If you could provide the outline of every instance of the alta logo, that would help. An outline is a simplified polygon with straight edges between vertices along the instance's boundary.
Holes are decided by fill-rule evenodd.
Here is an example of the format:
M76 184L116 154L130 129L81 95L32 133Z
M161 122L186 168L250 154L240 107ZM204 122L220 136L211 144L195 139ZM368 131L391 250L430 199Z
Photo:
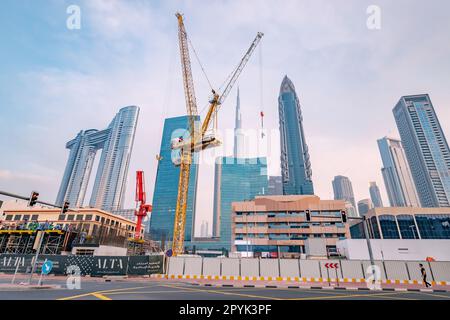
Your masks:
M105 270L122 269L124 268L123 264L123 260L120 258L107 258L101 259L103 258L98 258L97 261L97 266L99 270Z

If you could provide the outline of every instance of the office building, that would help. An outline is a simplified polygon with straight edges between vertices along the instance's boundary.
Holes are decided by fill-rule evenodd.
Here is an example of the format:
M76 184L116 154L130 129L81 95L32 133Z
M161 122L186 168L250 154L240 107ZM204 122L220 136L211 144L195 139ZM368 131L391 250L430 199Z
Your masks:
M356 207L354 194L353 191L352 184L349 178L344 176L339 175L339 176L334 177L334 181L333 179L332 184L334 195L334 199L337 200L342 200L350 202L353 206L354 207Z
M245 156L245 147L246 149L245 140L245 135L242 130L242 116L240 106L240 94L239 89L238 87L237 93L237 97L236 108L235 117L234 140L234 152L233 154L235 158L241 158Z
M282 257L297 257L302 253L307 253L308 244L314 243L322 247L325 252L324 256L331 256L336 253L336 242L340 239L344 239L350 236L348 224L342 222L342 212L345 208L345 202L341 200L322 200L318 197L313 195L293 195L289 196L259 196L251 201L236 202L232 203L233 217L232 235L233 245L232 251L241 252L245 256L258 256L278 256L278 251ZM310 222L307 218L307 212L310 216Z
M422 207L450 207L450 150L432 103L428 94L403 96L393 110L394 115L406 155L412 174Z
M270 195L283 195L283 191L282 178L281 176L271 176L269 177L268 186L268 190L267 194Z
M373 204L371 200L369 199L362 199L364 200L360 200L357 205L358 206L358 210L359 214L361 217L365 215L369 210L373 208Z
M410 169L401 141L397 139L385 137L377 141L383 164L382 173L391 208L392 207L420 207L420 203Z
M179 117L169 118L165 120L160 150L158 157L158 165L153 196L152 211L149 230L152 239L166 243L172 240L176 205L177 201L180 167L174 164L179 157L179 151L171 149L171 141L182 136L189 139L189 116L181 116ZM187 243L194 235L195 207L198 172L198 153L195 153L193 161L190 170L190 177L188 189L188 199L186 212L185 239Z
M370 237L374 239L450 239L450 214L448 209L440 208L399 207L390 207L386 208L376 208L370 209L366 215L366 221ZM364 238L364 234L362 222L358 222L351 226L351 232L352 238Z
M376 207L383 207L383 204L380 191L376 183L377 182L370 182L369 185L369 191L371 200L375 208Z
M83 206L97 150L103 149L98 166L89 206L107 211L122 209L124 201L128 171L139 113L139 108L134 105L120 109L107 129L101 130L91 129L82 131L72 140L66 144L66 148L70 150L69 156L55 204L62 205L64 201L70 202L71 207L79 207Z
M279 107L280 143L281 151L281 168L283 184L283 194L288 195L310 195L314 194L310 157L303 127L303 118L300 103L293 83L286 75L282 82L278 99Z

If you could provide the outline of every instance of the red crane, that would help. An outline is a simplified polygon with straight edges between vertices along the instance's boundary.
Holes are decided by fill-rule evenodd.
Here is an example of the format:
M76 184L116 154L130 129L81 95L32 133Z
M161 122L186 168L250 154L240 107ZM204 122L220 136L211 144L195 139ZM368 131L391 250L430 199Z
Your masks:
M141 232L142 222L143 218L147 216L148 212L152 212L152 205L146 203L145 183L144 178L144 171L136 171L136 195L135 199L136 203L136 209L135 214L137 218L137 222L135 232L135 239L139 241Z

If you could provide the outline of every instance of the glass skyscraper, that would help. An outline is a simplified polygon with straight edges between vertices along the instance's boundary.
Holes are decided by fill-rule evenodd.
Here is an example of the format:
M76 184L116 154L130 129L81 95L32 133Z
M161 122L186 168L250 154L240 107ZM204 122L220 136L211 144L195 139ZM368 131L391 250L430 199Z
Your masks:
M332 184L334 195L334 199L337 200L344 200L352 204L353 207L356 207L354 194L351 181L348 177L339 175L340 176L335 176L332 182Z
M214 246L220 248L231 249L232 203L247 200L252 200L256 196L266 194L268 188L267 165L266 158L246 158L220 157L216 159L215 174L214 201L213 236L221 240Z
M370 182L369 185L369 191L372 202L375 208L376 207L383 207L383 204L380 191L378 186L377 186L376 182Z
M179 117L169 118L165 120L160 150L158 166L153 196L152 211L149 229L151 238L157 241L172 241L176 206L177 200L180 168L172 162L179 156L179 151L171 150L171 141L181 136L188 137L189 116L181 116ZM191 166L190 178L188 190L188 201L186 213L185 241L189 242L194 234L195 209L196 193L198 173L198 152L193 157L193 162Z
M393 110L394 115L397 125L420 200L422 207L450 207L450 152L448 144L428 94L403 96Z
M382 173L391 208L392 207L420 207L420 203L414 183L409 165L406 159L406 156L400 140L386 137L385 137L377 141L383 164Z
M281 168L283 183L283 194L288 195L310 195L314 194L310 158L303 128L303 120L300 103L293 83L286 75L282 82L278 99L279 105L280 141L281 151Z
M99 162L89 206L109 211L122 209L124 200L128 171L139 113L139 108L135 106L121 108L107 129L101 130L92 129L80 132L75 138L66 144L66 148L70 150L69 156L56 201L56 205L62 205L64 201L70 202L70 207L82 207L86 193L97 150L102 149L102 154Z

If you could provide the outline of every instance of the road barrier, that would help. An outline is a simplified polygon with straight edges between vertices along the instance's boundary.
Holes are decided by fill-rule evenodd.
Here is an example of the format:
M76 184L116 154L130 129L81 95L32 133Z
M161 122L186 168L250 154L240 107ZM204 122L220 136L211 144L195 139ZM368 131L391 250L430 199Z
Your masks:
M163 272L163 255L145 256L88 256L66 255L39 255L37 266L37 273L41 272L41 267L45 260L52 261L53 267L49 274L62 275L67 274L67 268L73 266L78 267L81 275L99 276L114 275L144 275L159 274ZM30 272L34 255L0 254L0 272L7 273L15 273L16 269L20 273Z
M279 280L311 282L365 282L367 269L370 265L370 261L356 260L324 260L278 259L234 258L194 258L172 257L169 261L169 269L167 275L158 275L157 277L172 279L198 279L221 280ZM374 261L379 269L382 283L412 284L422 283L419 263L423 264L426 270L429 281L444 285L450 282L450 262L400 261Z

